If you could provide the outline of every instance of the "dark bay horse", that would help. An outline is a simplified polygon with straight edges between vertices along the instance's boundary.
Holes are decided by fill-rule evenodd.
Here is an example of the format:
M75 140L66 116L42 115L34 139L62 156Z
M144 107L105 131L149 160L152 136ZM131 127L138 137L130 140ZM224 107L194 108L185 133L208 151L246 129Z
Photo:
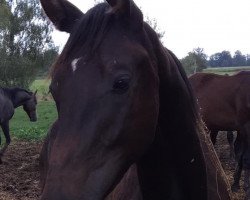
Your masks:
M97 5L84 14L77 8L66 0L40 0L45 12L49 18L58 29L70 33L69 39L53 68L50 89L57 106L58 118L51 128L43 146L40 159L41 172L42 200L102 200L106 198L120 200L137 200L141 199L148 200L156 199L161 200L226 200L230 199L230 190L226 178L208 135L204 131L202 122L198 114L189 83L180 63L173 53L162 46L154 30L147 24L143 22L143 15L133 1L127 0L109 0L105 3Z
M32 122L36 121L37 120L36 111L36 103L37 105L36 93L37 91L34 93L28 91L20 88L0 88L0 125L4 134L6 141L5 145L4 146L0 151L0 164L2 163L1 158L6 150L11 141L10 135L9 132L9 120L13 117L14 113L14 109L20 106L23 106L24 111L26 112ZM0 145L1 143L1 136L0 138Z
M199 73L195 74L189 78L190 81L198 99L201 110L202 117L206 125L210 131L212 141L214 144L219 130L233 131L236 130L238 134L235 143L235 151L236 159L238 162L238 167L235 174L233 188L236 191L239 186L239 182L242 169L245 169L245 189L247 192L247 198L250 199L249 189L250 159L250 72L242 71L235 75L231 76L211 74L209 73Z

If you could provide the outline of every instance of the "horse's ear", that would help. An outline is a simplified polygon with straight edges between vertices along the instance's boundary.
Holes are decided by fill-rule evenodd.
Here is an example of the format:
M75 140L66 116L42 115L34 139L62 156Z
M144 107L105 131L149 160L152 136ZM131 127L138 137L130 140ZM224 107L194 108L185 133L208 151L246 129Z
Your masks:
M72 4L66 0L40 0L40 1L45 12L48 17L58 30L63 31L70 33L71 33L72 30L74 26L84 14L76 7Z
M130 4L131 4L130 0L107 0L107 1L112 8L112 12L116 12L118 11L123 13L127 13L130 12Z
M133 1L134 0L106 0L109 4L111 6L111 10L108 12L114 13L124 20L124 22L129 26L131 30L141 30L143 26L143 15L139 8L137 7Z
M35 97L36 95L38 90L36 90L33 94Z

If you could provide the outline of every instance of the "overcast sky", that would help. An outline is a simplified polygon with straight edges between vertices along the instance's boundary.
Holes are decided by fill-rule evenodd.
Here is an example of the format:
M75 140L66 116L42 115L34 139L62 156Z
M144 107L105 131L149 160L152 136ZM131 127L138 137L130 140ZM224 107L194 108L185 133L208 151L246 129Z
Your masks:
M236 50L240 50L244 54L250 54L250 0L134 0L137 5L142 9L144 16L148 16L157 20L160 29L166 33L163 39L164 45L175 53L180 58L186 57L187 53L198 47L204 48L205 53L209 55L224 50L228 50L233 54ZM95 0L69 0L84 12L93 6ZM53 38L57 46L58 45L63 46L68 38L67 34L63 34L56 31L53 34Z

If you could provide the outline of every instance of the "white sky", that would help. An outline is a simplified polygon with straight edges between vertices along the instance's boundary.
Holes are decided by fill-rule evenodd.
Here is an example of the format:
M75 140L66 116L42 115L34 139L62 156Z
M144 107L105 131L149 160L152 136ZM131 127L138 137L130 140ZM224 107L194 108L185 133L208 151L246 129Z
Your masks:
M204 48L205 54L210 55L225 50L229 50L233 55L236 50L240 50L244 54L250 54L250 0L134 0L137 5L141 8L145 16L156 19L159 27L165 34L163 41L164 45L175 53L180 58L186 57L187 53L198 47ZM93 6L95 0L69 0L84 12ZM67 39L67 34L60 33L56 30L53 34L53 38L56 44L62 47L65 43Z

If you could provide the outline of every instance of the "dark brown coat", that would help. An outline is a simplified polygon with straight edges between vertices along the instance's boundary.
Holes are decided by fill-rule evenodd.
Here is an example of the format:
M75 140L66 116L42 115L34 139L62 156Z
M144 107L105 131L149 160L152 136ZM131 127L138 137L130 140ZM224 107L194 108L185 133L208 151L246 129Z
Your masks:
M239 188L239 181L242 168L250 169L250 154L249 150L250 144L250 78L250 72L246 71L242 71L232 76L222 75L207 73L196 73L189 78L200 106L200 112L205 123L210 132L212 142L215 143L218 132L222 130L229 131L237 131L238 135L235 144L235 152L238 163L238 170L236 170L235 179L233 186L235 188ZM249 180L249 177L245 178Z

